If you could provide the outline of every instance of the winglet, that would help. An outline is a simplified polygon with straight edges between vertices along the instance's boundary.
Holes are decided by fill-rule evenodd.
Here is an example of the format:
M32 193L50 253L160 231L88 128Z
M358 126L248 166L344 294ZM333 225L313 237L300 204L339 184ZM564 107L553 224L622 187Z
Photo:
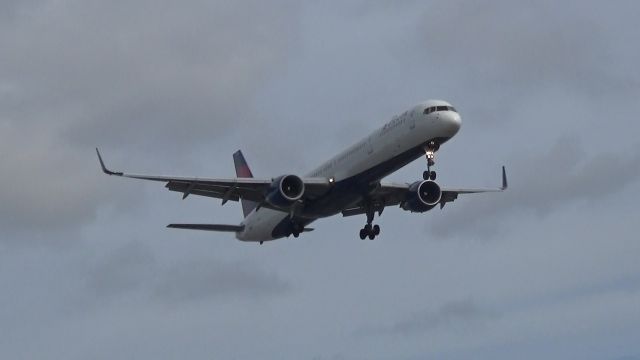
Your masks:
M123 173L121 172L114 172L106 168L98 148L96 148L96 152L101 166L103 172L106 174L110 175L123 176Z
M508 187L508 185L506 173L505 166L502 166L502 185L501 190L506 190Z

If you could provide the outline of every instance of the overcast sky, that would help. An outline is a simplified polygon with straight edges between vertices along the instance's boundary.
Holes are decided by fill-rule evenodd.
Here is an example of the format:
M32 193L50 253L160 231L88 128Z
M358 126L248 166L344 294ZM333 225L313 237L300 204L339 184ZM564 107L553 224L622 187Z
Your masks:
M636 1L497 1L475 2L451 1L167 1L3 0L0 5L0 357L4 359L425 359L561 359L640 360L640 237L638 231L640 188L640 67L640 4ZM320 219L313 233L260 245L239 242L230 235L165 229L170 222L239 223L241 206L193 196L184 201L158 184L103 176L93 150L98 145L111 168L133 172L219 177L234 176L231 154L241 148L256 176L303 174L411 106L429 98L446 99L459 109L464 123L458 135L438 151L438 180L445 186L498 186L500 165L507 165L511 187L507 193L461 197L444 208L419 215L388 208L378 221L383 231L375 241L358 240L364 217ZM426 165L421 159L389 178L408 183L419 179Z

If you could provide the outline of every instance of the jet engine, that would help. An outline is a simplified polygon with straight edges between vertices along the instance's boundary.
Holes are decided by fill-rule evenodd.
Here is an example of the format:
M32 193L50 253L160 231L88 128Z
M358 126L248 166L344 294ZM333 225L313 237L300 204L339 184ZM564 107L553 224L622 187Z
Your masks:
M266 197L266 201L272 206L280 208L289 208L293 203L302 198L305 190L304 183L300 177L293 175L283 175L273 180L268 194Z
M410 185L409 190L409 195L405 201L401 203L401 208L408 211L421 213L430 210L440 202L442 194L441 188L435 181L429 180L417 181Z

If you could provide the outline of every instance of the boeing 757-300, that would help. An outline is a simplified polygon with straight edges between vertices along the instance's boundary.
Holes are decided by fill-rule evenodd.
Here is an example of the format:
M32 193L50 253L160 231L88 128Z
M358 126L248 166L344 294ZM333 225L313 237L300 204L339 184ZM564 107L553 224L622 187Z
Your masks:
M435 164L435 155L440 146L452 138L461 128L461 117L453 106L445 101L431 100L419 104L399 115L393 117L388 123L302 177L292 174L287 174L271 178L254 178L241 150L233 154L237 177L228 179L141 175L110 171L105 165L98 149L96 150L103 172L109 175L164 182L167 189L181 193L184 200L189 194L222 199L222 206L229 201L241 201L244 218L238 225L216 224L169 224L170 228L233 232L238 240L262 243L266 241L292 236L296 237L313 229L306 227L317 219L340 214L344 216L366 215L366 223L359 233L360 239L373 239L380 234L380 226L373 224L375 214L381 215L384 207L397 206L406 211L422 213L455 200L461 194L505 191L507 187L506 170L502 166L502 186L494 188L453 188L441 187L436 181L436 173L432 168ZM427 168L421 180L410 183L385 183L380 180L424 155L427 161Z

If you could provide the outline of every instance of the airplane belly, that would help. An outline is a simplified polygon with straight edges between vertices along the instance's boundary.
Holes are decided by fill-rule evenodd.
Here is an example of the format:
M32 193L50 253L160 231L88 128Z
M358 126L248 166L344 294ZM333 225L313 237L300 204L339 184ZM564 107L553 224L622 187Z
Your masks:
M276 239L272 235L273 230L287 215L281 212L264 208L258 210L253 212L247 217L243 223L245 227L244 231L237 234L237 239L244 241L267 241Z

